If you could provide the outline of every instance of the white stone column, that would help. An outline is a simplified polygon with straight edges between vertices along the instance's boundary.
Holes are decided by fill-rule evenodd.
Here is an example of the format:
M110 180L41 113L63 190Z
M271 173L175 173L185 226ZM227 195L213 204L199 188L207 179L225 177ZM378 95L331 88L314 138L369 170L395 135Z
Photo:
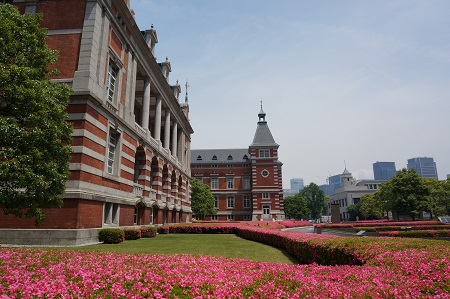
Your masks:
M149 78L145 78L144 81L144 93L143 98L142 115L141 120L142 118L142 125L143 129L147 130L149 129L149 125L150 105L150 82Z
M157 96L156 101L155 121L154 132L154 137L156 140L160 140L161 138L161 107L162 105L161 100L161 96Z
M178 144L177 130L178 130L177 126L177 122L175 120L174 123L172 127L172 147L171 151L173 156L177 156L178 154L178 149L177 142Z
M165 117L165 127L164 144L164 148L168 150L169 150L170 138L170 111L168 110L166 110Z

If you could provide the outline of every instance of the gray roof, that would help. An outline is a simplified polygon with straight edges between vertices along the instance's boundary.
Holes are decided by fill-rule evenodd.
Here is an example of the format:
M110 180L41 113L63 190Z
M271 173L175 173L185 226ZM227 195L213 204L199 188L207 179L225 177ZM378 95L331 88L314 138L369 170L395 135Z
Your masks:
M192 148L191 153L191 164L208 163L221 163L250 162L251 157L249 153L248 149L199 149L197 150ZM245 154L249 159L244 159Z
M266 121L259 121L257 127L252 144L249 146L279 146L274 140Z

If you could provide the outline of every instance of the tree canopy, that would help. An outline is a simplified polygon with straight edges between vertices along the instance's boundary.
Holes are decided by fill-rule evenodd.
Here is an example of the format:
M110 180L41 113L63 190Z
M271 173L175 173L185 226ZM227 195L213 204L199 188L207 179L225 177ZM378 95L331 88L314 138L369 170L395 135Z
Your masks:
M210 190L208 185L204 184L198 180L194 178L191 182L192 189L191 200L191 207L193 212L199 220L203 220L207 215L212 215L216 214L216 210L214 206L214 197Z
M48 71L48 65L56 61L56 53L46 46L46 31L39 27L40 15L25 14L21 15L14 5L0 5L0 206L4 213L35 218L36 226L46 218L41 208L62 207L62 200L60 196L65 191L65 183L69 173L70 146L72 127L66 122L67 116L65 111L71 91L67 85L53 82L48 78L56 72Z
M401 215L408 215L414 220L419 217L421 211L425 210L426 206L427 197L429 194L429 190L426 185L423 178L421 177L413 170L402 169L390 180L382 184L380 189L375 193L375 197L386 211L391 211L397 215L397 219Z
M326 208L326 201L324 193L319 187L316 183L310 183L309 185L303 188L300 194L306 201L307 208L310 210L310 215L312 219L317 219L321 217L323 212Z
M310 214L310 212L306 205L306 200L299 194L297 194L293 196L288 196L283 199L284 203L284 210L286 218L301 219L307 218Z

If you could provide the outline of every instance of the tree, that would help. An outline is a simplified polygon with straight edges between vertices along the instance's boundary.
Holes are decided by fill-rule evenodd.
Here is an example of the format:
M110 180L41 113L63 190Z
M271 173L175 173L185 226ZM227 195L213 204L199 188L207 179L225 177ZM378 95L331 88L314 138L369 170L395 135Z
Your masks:
M306 205L306 200L299 194L294 195L296 196L288 196L283 199L284 203L284 210L285 214L288 219L292 218L295 219L301 219L305 218L309 216L310 212Z
M386 210L391 211L397 214L397 218L398 220L400 215L409 215L414 221L420 214L420 212L424 210L426 206L426 196L428 196L428 190L422 178L413 170L402 169L390 180L382 184L379 190L375 193L375 197Z
M45 46L46 31L39 27L40 15L25 14L21 15L14 5L0 5L0 206L5 214L12 214L19 217L35 218L35 224L39 225L45 218L42 208L61 207L63 203L60 195L65 191L65 185L69 172L70 147L72 127L67 121L66 109L71 91L67 85L53 82L48 78L57 72L48 70L47 66L56 61L56 53Z
M363 195L362 195L359 202L358 201L359 206L359 210L361 215L364 219L377 219L382 217L383 215L383 209L375 198L374 195L370 194L365 194Z
M310 183L309 185L303 188L300 194L306 200L307 208L310 210L312 219L317 219L321 217L323 211L326 206L325 196L323 191L319 187L319 186L314 183Z
M444 215L448 213L448 208L450 205L450 197L449 180L441 181L437 181L439 180L432 178L423 180L428 190L429 194L426 199L424 210L430 213L432 219L434 214L434 216Z
M214 206L214 197L210 190L208 185L202 183L198 180L194 178L191 183L192 188L192 192L191 207L194 215L196 215L197 219L203 220L207 215L211 215L216 214L216 210Z
M351 221L355 221L360 218L361 218L360 207L361 204L359 200L356 204L352 204L347 207L347 212L349 213L349 217Z

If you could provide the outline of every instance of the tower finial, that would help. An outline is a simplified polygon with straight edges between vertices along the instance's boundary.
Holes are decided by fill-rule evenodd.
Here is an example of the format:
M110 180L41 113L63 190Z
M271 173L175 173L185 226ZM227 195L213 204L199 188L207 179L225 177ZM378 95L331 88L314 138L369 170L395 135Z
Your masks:
M266 115L264 111L263 112L262 103L262 98L260 102L260 107L261 107L260 111L258 115L260 123L262 121L264 122L265 121L265 117Z

